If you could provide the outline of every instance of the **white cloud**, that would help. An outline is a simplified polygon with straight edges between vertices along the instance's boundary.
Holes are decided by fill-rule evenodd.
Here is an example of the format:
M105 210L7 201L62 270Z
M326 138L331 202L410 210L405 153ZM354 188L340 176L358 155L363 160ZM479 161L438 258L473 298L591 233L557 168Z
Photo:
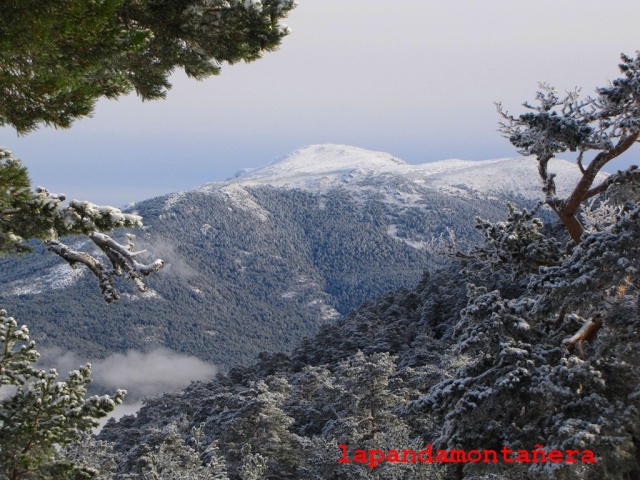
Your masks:
M176 391L184 388L194 381L206 381L212 379L218 371L216 367L195 357L177 353L164 347L147 353L131 350L124 353L115 353L104 359L92 361L92 385L96 388L112 391L119 389L124 389L128 392L125 401L128 404L139 402L142 398L156 396L166 392ZM66 377L67 372L74 370L88 362L84 359L72 352L67 352L57 349L49 349L41 352L40 368L56 367L61 377Z
M147 353L130 350L124 354L118 353L112 355L103 360L95 361L92 368L92 375L96 384L112 389L121 388L127 389L129 401L157 395L163 392L175 391L183 388L193 381L202 381L212 379L217 371L216 367L195 357L179 354L168 349L157 349Z

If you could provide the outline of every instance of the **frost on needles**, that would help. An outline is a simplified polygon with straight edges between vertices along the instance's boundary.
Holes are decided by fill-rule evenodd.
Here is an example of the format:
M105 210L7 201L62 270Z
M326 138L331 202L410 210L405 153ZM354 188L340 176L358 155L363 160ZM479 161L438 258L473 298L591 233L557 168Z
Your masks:
M135 91L143 101L164 98L171 87L169 76L179 67L190 77L200 79L219 74L223 63L252 62L277 49L290 30L282 21L296 5L295 0L105 0L86 2L43 2L39 0L4 1L0 25L2 40L0 46L0 126L12 126L20 134L27 134L43 125L68 129L76 119L91 115L98 98L114 99ZM103 298L108 303L118 299L119 295L113 284L113 277L123 275L133 281L139 290L145 290L142 278L161 268L162 260L143 265L137 259L140 252L134 252L131 237L124 246L103 234L116 228L141 226L141 219L110 207L99 207L88 202L72 202L63 208L64 196L51 194L43 188L32 192L26 172L4 147L0 152L0 253L28 251L25 241L36 239L44 241L48 249L65 259L73 267L82 263L98 278ZM86 252L78 252L60 242L61 235L85 234L109 260L110 267Z
M27 241L36 239L42 241L48 249L68 262L73 269L82 264L96 276L104 300L109 304L120 297L114 285L114 277L124 277L134 282L139 291L145 291L146 287L142 279L163 267L163 260L157 259L146 265L136 260L142 252L134 252L133 235L127 235L127 244L123 245L104 233L119 228L142 226L142 220L139 216L125 213L114 207L95 205L89 202L71 201L67 206L63 205L65 196L53 194L41 187L32 191L26 170L10 151L0 147L0 184L4 186L0 194L0 254L29 252L30 248ZM62 242L61 238L74 235L85 235L107 258L110 266L100 259L86 252L77 251Z
M547 85L537 97L539 106L524 105L532 111L516 117L503 112L503 131L523 153L537 156L546 204L557 215L564 229L550 228L531 211L510 209L508 221L495 223L479 220L478 226L486 236L485 246L461 256L471 269L512 279L513 284L499 288L475 280L467 285L468 302L454 328L452 354L462 360L462 365L448 378L442 380L411 405L416 411L431 414L442 426L434 443L452 448L472 448L478 445L525 445L533 439L543 439L547 448L574 448L587 446L598 453L601 478L635 478L638 472L638 388L640 380L634 366L640 361L637 330L640 302L640 181L637 166L615 174L594 186L595 175L607 163L627 151L640 137L640 58L623 57L623 77L598 90L598 97L579 100L575 91L562 98ZM552 158L558 153L577 152L576 163L583 175L567 198L556 197ZM585 478L585 468L560 473L561 466L540 464L527 466L529 474L559 478Z
M557 214L575 243L580 243L584 228L578 217L579 212L585 202L608 190L613 182L607 180L595 185L597 174L606 164L622 155L637 142L640 136L640 53L634 58L623 55L620 67L623 77L613 80L608 87L597 88L597 97L580 98L579 91L571 91L562 96L549 84L541 84L541 88L536 97L537 104L524 103L528 111L518 116L511 115L498 104L499 111L502 116L501 131L522 154L535 156L539 164L539 173L544 185L545 203ZM566 198L559 198L556 193L555 176L550 170L550 161L559 153L576 152L576 162L583 176Z
M582 174L577 185L585 185L596 167L587 166L589 152L595 166L639 134L635 120L635 89L626 89L620 80L620 102L629 108L629 116L622 109L600 137L580 122L584 114L569 106L552 113L544 108L525 119L516 142L527 136L539 143L543 174L549 221L543 221L544 206L524 211L511 208L505 222L478 222L487 242L476 250L453 258L427 273L415 289L394 291L323 327L313 339L307 339L291 354L261 355L253 366L238 367L206 384L194 384L183 392L148 401L138 415L106 426L100 438L114 445L124 467L115 474L135 474L142 449L160 448L163 441L158 432L174 421L183 438L192 439L190 429L201 424L204 440L219 447L229 478L339 478L529 478L534 479L637 478L640 473L640 375L636 366L640 363L640 203L638 171L633 168L610 177L585 196L578 187L568 197L580 198L580 206L572 214L582 230L576 240L563 220L565 200L555 197L550 153L576 148ZM433 449L463 452L543 449L550 455L556 451L593 451L595 462L524 461L511 463L453 462L441 465L384 462L374 466L353 461L340 463L340 445L363 452ZM598 143L605 135L618 140ZM544 138L551 143L548 150L543 149ZM615 112L612 106L600 118Z
M28 328L24 325L20 327L14 318L7 316L6 310L0 310L0 477L12 480L27 478L94 478L98 472L92 468L84 468L59 456L60 448L72 443L97 426L97 419L105 416L121 403L126 392L119 389L113 396L105 395L86 398L86 388L90 380L90 364L69 373L66 380L60 381L56 369L46 371L33 367L39 356L35 348L35 342L30 340Z

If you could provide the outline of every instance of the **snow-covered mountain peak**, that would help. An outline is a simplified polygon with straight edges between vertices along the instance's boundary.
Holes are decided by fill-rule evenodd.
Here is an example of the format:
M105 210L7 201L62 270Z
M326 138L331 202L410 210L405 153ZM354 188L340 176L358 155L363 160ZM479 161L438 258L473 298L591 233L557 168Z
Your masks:
M455 171L475 165L479 162L452 159L420 165L412 165L388 153L368 150L351 146L331 144L319 144L301 148L260 168L242 170L225 183L246 186L268 185L277 187L294 188L316 191L325 191L340 186L368 183L374 178L378 184L380 179L393 177L422 183L425 177ZM217 183L209 185L214 188Z
M372 169L376 167L382 168L397 165L407 165L405 162L385 152L378 152L351 146L334 144L318 144L300 148L268 165L263 169L276 168L281 168L307 169L311 171L330 171L340 169Z
M542 198L542 187L538 172L538 163L534 157L524 157L483 160L469 160L451 159L421 164L409 164L388 153L372 151L346 145L323 144L304 147L263 167L241 171L232 179L208 184L197 190L204 192L222 191L227 195L238 197L246 187L266 185L279 188L298 189L314 192L325 192L337 188L348 188L352 193L381 194L408 204L413 202L406 196L418 198L426 190L436 190L456 195L479 195L485 197L504 196L508 198L519 196L534 200ZM549 165L549 172L557 174L556 181L557 191L560 196L566 195L574 187L580 176L580 172L576 164L555 158ZM168 200L168 204L179 197L175 195ZM601 173L599 182L607 176Z
M250 171L245 171L237 177L240 183L298 186L310 186L309 181L322 179L340 181L355 173L367 175L374 175L381 172L392 171L408 164L388 153L371 151L346 145L322 144L304 147L263 167Z

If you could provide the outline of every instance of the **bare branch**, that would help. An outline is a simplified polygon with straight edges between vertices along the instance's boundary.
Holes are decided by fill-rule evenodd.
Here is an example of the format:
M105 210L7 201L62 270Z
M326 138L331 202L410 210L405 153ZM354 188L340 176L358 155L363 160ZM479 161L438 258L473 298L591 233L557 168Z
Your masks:
M598 314L591 319L587 320L579 330L574 335L563 340L562 343L565 346L571 351L579 344L583 342L589 342L593 340L603 324L602 319Z
M78 252L72 249L68 246L56 240L50 240L45 242L45 244L48 250L58 255L69 263L72 268L77 268L77 264L84 265L97 277L103 298L107 304L120 299L118 291L113 287L113 281L112 272L107 269L101 262L85 252Z
M605 180L597 186L592 188L588 190L584 197L585 200L591 199L593 197L599 194L603 193L609 188L610 184Z
M44 242L48 250L58 255L70 264L71 268L76 268L79 263L88 268L97 277L102 295L106 303L111 303L121 297L114 286L114 276L121 276L125 273L127 278L134 282L138 290L142 292L146 291L146 286L143 282L143 278L161 269L165 263L158 259L149 264L141 264L136 260L136 256L143 252L133 252L132 235L128 237L128 243L126 247L120 244L110 237L102 233L94 232L87 236L105 253L113 268L109 269L98 259L85 252L76 251L57 240L51 240Z
M578 156L577 161L577 165L578 165L581 172L584 175L586 172L583 166L582 162L584 154L584 152L585 151L581 150Z

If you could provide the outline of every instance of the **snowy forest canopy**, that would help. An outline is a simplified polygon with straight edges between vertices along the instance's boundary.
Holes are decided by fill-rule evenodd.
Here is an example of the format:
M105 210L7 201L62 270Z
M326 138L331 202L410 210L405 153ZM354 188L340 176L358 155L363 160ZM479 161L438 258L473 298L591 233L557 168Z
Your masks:
M33 366L38 356L28 330L0 311L0 387L13 389L0 399L0 474L11 480L26 478L216 478L220 479L295 478L515 478L640 478L640 379L636 367L639 361L640 174L635 166L594 185L597 174L605 164L629 150L640 137L640 58L623 57L621 77L585 100L572 92L563 98L546 85L526 114L514 116L504 111L502 129L516 147L538 159L545 204L557 215L558 224L545 224L534 211L510 208L505 222L477 221L486 243L465 252L452 245L450 259L427 273L415 288L399 290L369 302L340 321L326 325L317 335L304 341L290 354L264 354L251 367L238 367L208 383L195 383L182 392L148 400L138 415L109 423L98 438L82 436L121 401L125 392L85 398L91 367L82 367L60 382L56 371L45 372ZM157 270L161 264L137 265L132 245L122 246L97 231L136 224L140 219L82 204L61 207L62 198L43 191L32 192L22 166L3 149L2 250L22 250L23 238L40 238L67 261L91 267L92 261L57 245L59 231L87 234L106 254L116 274L119 267L137 283L136 273ZM427 445L439 450L474 451L478 450L531 452L515 463L458 461L440 463L390 460L401 449L419 451ZM270 11L269 28L282 37L276 21L293 2L215 2L192 2L190 13L216 23L219 9L242 13L234 22ZM552 158L563 152L575 152L582 177L568 198L556 196ZM148 35L128 37L181 58L204 60L198 48L180 49L181 41L169 35L159 44ZM160 22L144 2L126 2L134 7L124 25ZM572 461L535 461L534 451L577 451ZM51 117L37 115L22 125L3 112L3 121L27 131L34 122L52 122ZM113 299L110 277L101 284L106 300ZM152 83L151 95L161 86L164 70ZM204 64L196 62L191 73L198 77ZM255 50L241 51L250 59L258 58ZM63 127L69 112L57 113ZM188 24L195 33L203 26Z

